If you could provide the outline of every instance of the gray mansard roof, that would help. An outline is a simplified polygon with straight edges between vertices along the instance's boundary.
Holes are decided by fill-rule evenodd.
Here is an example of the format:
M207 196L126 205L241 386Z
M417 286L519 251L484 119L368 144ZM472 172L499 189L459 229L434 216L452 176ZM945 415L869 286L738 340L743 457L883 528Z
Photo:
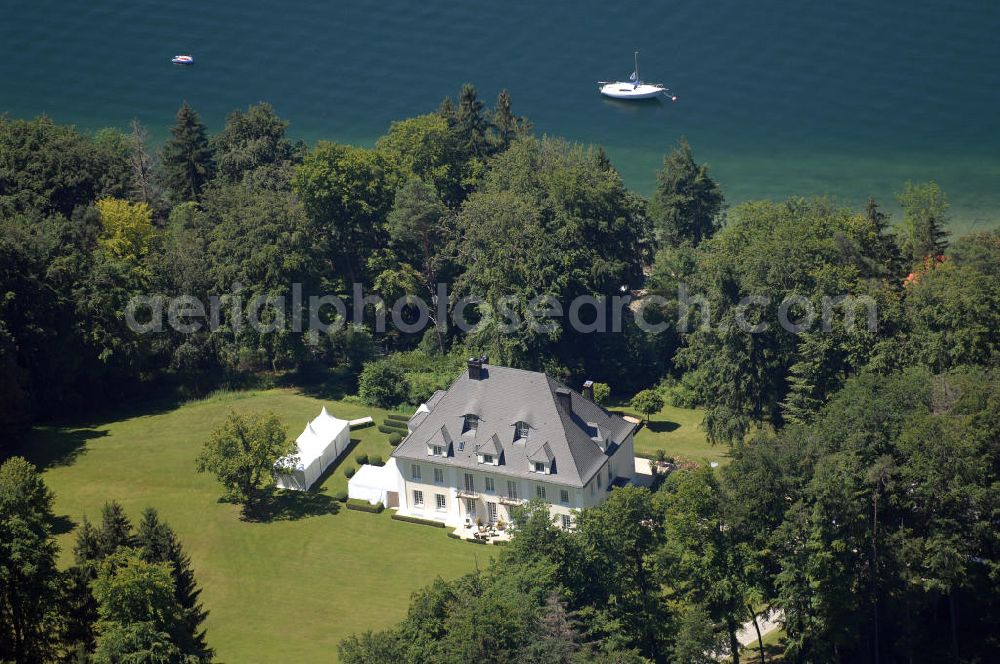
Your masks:
M634 425L608 412L580 394L542 373L492 365L483 365L481 379L472 379L466 370L446 391L438 391L426 405L431 411L409 419L411 432L392 453L398 459L430 462L538 480L540 475L531 471L535 461L550 463L551 474L544 476L546 481L579 487L584 487L603 465L606 459L633 431ZM450 439L446 457L428 455L428 447ZM530 428L528 439L515 441L515 422L526 422ZM501 458L499 467L478 463L477 451ZM479 416L477 430L463 433L466 415ZM570 410L564 408L556 391L569 392Z

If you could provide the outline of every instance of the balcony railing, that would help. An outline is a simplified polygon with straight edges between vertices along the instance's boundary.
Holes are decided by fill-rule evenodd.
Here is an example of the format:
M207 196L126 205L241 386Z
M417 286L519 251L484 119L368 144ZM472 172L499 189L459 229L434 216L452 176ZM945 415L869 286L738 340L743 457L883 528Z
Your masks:
M527 500L522 498L503 495L499 496L499 503L507 505L516 505L523 504L527 502Z
M469 498L476 499L480 496L479 492L473 489L463 488L459 487L461 488L457 488L457 496L461 498Z

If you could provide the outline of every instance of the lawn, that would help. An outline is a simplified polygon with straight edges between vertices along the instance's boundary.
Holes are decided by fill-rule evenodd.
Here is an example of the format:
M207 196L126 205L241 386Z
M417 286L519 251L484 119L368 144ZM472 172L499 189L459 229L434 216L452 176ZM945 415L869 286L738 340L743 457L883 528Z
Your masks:
M324 404L335 417L354 418L370 414L380 423L386 411L338 401L323 401L288 388L263 391L230 393L191 403L150 406L141 411L70 426L36 427L24 453L45 470L45 480L56 495L55 509L63 532L59 536L62 564L71 563L74 528L85 517L97 520L105 500L118 500L136 521L144 507L153 505L178 533L193 562L209 613L207 635L221 662L336 661L336 644L349 633L390 626L405 615L411 593L439 576L451 579L486 563L493 550L449 539L445 530L390 520L388 511L380 515L345 510L329 496L346 487L345 468L357 465L353 457L359 453L389 455L388 437L371 427L352 432L355 446L312 494L293 494L264 522L241 521L238 506L218 502L221 490L212 476L195 472L195 459L204 441L230 410L273 410L284 420L293 439Z
M700 409L688 409L676 407L668 404L658 412L651 415L650 420L635 435L635 452L637 456L652 457L660 448L669 456L681 457L700 462L717 462L723 465L728 462L728 450L726 446L712 445L708 442L701 424L704 417L704 411ZM629 407L626 402L611 405L616 412L642 418L642 416Z

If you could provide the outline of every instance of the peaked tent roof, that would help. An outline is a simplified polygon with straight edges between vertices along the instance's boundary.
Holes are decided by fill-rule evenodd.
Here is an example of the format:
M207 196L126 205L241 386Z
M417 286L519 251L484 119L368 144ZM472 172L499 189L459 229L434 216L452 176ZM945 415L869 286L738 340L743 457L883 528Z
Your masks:
M324 405L318 416L308 423L296 441L300 463L300 467L306 467L314 459L322 455L330 443L345 429L349 429L349 421L336 418L329 414Z

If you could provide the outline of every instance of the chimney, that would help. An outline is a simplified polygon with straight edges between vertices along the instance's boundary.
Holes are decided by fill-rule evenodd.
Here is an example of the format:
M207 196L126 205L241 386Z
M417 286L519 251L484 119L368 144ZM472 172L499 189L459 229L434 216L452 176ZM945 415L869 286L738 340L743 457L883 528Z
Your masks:
M467 362L469 378L473 380L480 380L482 373L482 358L469 358Z
M593 402L594 401L593 386L593 380L586 380L583 384L582 389L582 393L584 397Z
M572 414L571 391L566 388L557 388L555 391L557 401L568 414Z

